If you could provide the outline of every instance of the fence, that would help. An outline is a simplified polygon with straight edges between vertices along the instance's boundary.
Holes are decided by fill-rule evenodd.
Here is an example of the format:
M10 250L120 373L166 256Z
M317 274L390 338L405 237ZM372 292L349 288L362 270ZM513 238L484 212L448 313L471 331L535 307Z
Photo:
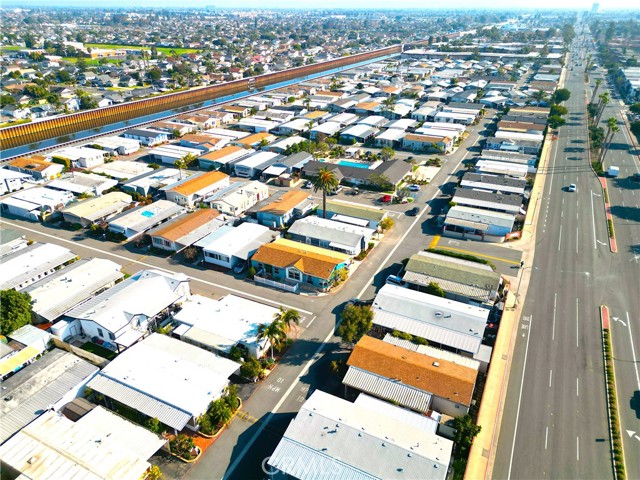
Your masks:
M255 276L254 275L254 279L256 283L262 284L280 289L294 293L297 293L299 289L299 284L296 283L292 285L291 284L283 283L272 280L263 277Z

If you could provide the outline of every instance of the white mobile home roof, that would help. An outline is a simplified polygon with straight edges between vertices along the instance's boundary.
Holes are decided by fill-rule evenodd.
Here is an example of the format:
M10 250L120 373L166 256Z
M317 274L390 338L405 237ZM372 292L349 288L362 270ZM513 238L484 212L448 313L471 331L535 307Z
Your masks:
M267 227L252 223L247 222L235 227L223 227L217 232L212 233L213 241L209 240L209 236L205 237L196 244L203 247L204 252L211 252L220 253L229 256L235 256L244 260L247 260L250 251L259 248L261 245L270 241L271 235L278 235Z
M13 194L9 197L5 197L3 201L11 199L29 203L35 206L48 206L52 207L60 205L66 205L74 199L73 195L69 192L65 191L59 191L44 187L45 188L37 187L19 191Z
M117 160L106 164L104 164L91 170L94 172L103 173L117 179L126 179L135 177L154 170L143 163L132 161Z
M102 191L113 187L117 185L117 180L113 180L100 175L79 172L73 174L73 176L57 179L54 180L47 185L52 188L69 191L75 194L79 194L88 193L95 194L97 190Z
M76 422L74 422L55 412L49 410L0 447L0 455L5 462L22 473L25 477L35 480L42 480L50 478L71 478L79 480L94 480L100 478L116 478L124 480L136 480L143 477L150 465L146 460L166 442L154 434L98 406ZM147 455L142 454L141 450L148 452L152 452Z
M282 439L269 459L270 465L300 480L319 479L318 472L330 472L330 477L353 480L365 480L382 479L388 480L405 479L442 480L446 478L453 445L451 441L435 435L430 428L425 428L419 423L407 423L402 416L389 414L387 410L363 402L354 404L316 389L289 425Z
M239 369L239 364L182 341L157 333L153 333L142 341L132 346L113 360L89 383L89 387L121 402L174 428L181 430L192 417L201 415L211 402L216 399L228 382L228 378Z
M380 290L373 303L374 323L389 328L419 336L432 341L458 349L474 353L478 351L481 343L488 316L490 310L392 285L384 285Z
M179 169L171 168L161 168L156 170L151 170L145 174L140 175L138 178L133 178L124 184L127 187L134 189L140 188L146 190L151 187L159 189L162 187L170 185L178 181L180 173Z
M92 148L86 147L65 147L54 151L49 154L53 157L59 157L67 159L73 161L84 158L94 158L99 156L104 157L105 153L104 151Z
M174 145L163 145L149 150L148 154L152 156L161 157L178 160L188 155L193 155L197 157L201 155L202 151L198 149L191 148Z
M90 142L91 145L97 145L111 150L115 150L123 146L127 151L138 150L140 147L140 143L138 140L125 138L123 137L113 136L111 137L104 137L95 139Z
M53 321L106 286L125 276L121 271L121 265L106 259L93 258L95 259L83 259L27 287L24 291L31 295L34 312L49 321Z
M68 249L54 244L33 243L33 244L12 253L3 258L2 267L0 270L0 290L13 289L21 290L20 285L26 282L43 278L45 272L60 266L76 257L77 256Z
M339 134L343 136L346 135L350 135L358 137L363 136L368 136L377 133L379 130L368 125L360 123L350 126Z
M525 178L529 169L528 165L524 165L515 163L486 160L477 160L475 167L476 171L480 173L488 173L506 175L519 178Z
M472 222L481 225L493 225L511 229L515 221L515 215L466 206L456 205L449 210L445 222L447 222L451 219L457 220L461 220L465 222Z
M156 225L165 219L171 218L183 211L183 207L166 200L159 200L149 205L146 205L140 208L125 212L110 220L108 224L124 229L128 229L140 233Z
M349 113L341 113L329 118L330 122L338 123L344 125L349 125L358 121L359 117L357 115Z
M454 131L463 132L466 130L466 126L461 124L450 123L438 122L424 122L421 127L422 129L435 128L442 130Z
M311 129L311 132L322 133L330 136L340 131L342 128L341 124L332 121L328 121L324 123L316 126Z
M525 133L515 132L504 130L498 130L494 135L495 139L496 138L516 140L535 141L533 142L540 141L540 142L544 139L544 135L541 133L537 134L531 133Z
M233 140L237 140L246 137L251 134L247 132L242 132L235 130L226 129L218 128L213 128L204 131L213 135L220 138L225 138Z
M212 299L198 295L192 295L190 299L182 304L182 309L172 317L176 322L196 328L212 334L219 339L220 344L214 346L223 351L227 351L239 342L256 343L259 324L269 324L274 320L274 316L278 313L278 309L264 304L233 295L228 295L218 300Z
M114 212L123 211L121 210L132 203L132 197L126 193L114 191L102 196L90 198L86 200L69 206L62 210L63 214L67 213L89 221L94 221L102 218Z
M380 140L399 141L408 133L404 130L399 128L390 128L375 136L375 140Z
M264 151L260 151L253 154L246 158L241 160L234 165L237 166L241 166L247 168L255 168L266 162L270 161L279 155L279 154L272 152Z
M439 112L433 117L437 119L440 118L450 118L459 120L472 121L475 119L475 115L471 114L458 113L448 112Z

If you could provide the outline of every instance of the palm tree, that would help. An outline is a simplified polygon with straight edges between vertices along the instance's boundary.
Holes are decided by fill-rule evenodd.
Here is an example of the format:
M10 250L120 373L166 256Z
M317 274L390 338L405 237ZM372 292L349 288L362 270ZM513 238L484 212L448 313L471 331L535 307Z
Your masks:
M334 172L327 167L321 167L311 181L314 187L314 193L321 189L323 197L323 218L326 218L326 196L328 192L337 188L339 184L339 181Z
M181 181L182 179L182 171L187 168L187 164L184 158L180 158L174 162L174 166L178 168L179 169L180 179Z
M381 102L382 108L382 112L384 113L388 113L393 111L393 108L395 104L395 100L394 96L391 96L386 98Z
M605 91L603 94L599 95L599 100L597 113L594 124L596 127L600 122L601 117L606 106L609 103L610 99L609 92Z
M257 338L259 341L264 339L268 341L270 345L270 352L271 358L273 361L273 350L274 346L277 346L286 340L286 333L282 322L275 320L268 324L259 324L258 329Z
M285 327L285 331L290 331L292 324L298 326L300 322L300 314L298 310L294 309L284 309L281 305L278 312L274 314L274 322L279 322Z
M601 85L602 81L601 79L597 79L595 83L596 83L595 88L592 95L590 103L594 103L596 96L598 90L600 85Z
M534 100L536 100L537 104L539 104L544 101L547 97L547 93L545 91L541 90L537 90L531 95Z
M607 121L607 130L603 144L602 151L601 149L600 163L604 166L604 161L606 156L608 152L615 133L619 131L619 127L617 126L617 122L615 117L610 117Z

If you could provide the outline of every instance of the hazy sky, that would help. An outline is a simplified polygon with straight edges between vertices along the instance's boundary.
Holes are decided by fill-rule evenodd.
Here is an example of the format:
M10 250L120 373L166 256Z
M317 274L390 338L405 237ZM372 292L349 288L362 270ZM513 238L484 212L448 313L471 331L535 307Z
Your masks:
M409 8L420 9L473 9L488 8L488 4L494 9L532 8L541 9L561 8L566 9L579 9L586 10L591 8L592 2L581 0L532 0L524 2L515 2L511 0L495 0L491 2L480 2L476 0L458 0L454 2L441 2L418 0L396 0L392 2L369 0L350 0L346 2L342 0L273 0L265 2L264 0L184 0L178 2L163 0L67 0L62 2L58 0L4 0L4 5L19 6L25 8L32 6L68 6L133 8L138 7L163 7L174 8L202 7L213 5L223 8L240 8L244 7L265 9L272 8L295 8L299 9L340 8L363 9L367 8L384 9L392 8L397 9ZM601 10L626 9L640 10L640 2L636 0L601 0L600 5Z

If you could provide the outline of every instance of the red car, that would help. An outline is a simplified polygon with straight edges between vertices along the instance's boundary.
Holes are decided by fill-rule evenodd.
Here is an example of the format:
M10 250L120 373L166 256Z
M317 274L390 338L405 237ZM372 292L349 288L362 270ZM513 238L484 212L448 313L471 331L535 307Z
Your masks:
M381 200L379 200L383 203L390 203L392 200L392 196L387 194L387 195L382 196Z

